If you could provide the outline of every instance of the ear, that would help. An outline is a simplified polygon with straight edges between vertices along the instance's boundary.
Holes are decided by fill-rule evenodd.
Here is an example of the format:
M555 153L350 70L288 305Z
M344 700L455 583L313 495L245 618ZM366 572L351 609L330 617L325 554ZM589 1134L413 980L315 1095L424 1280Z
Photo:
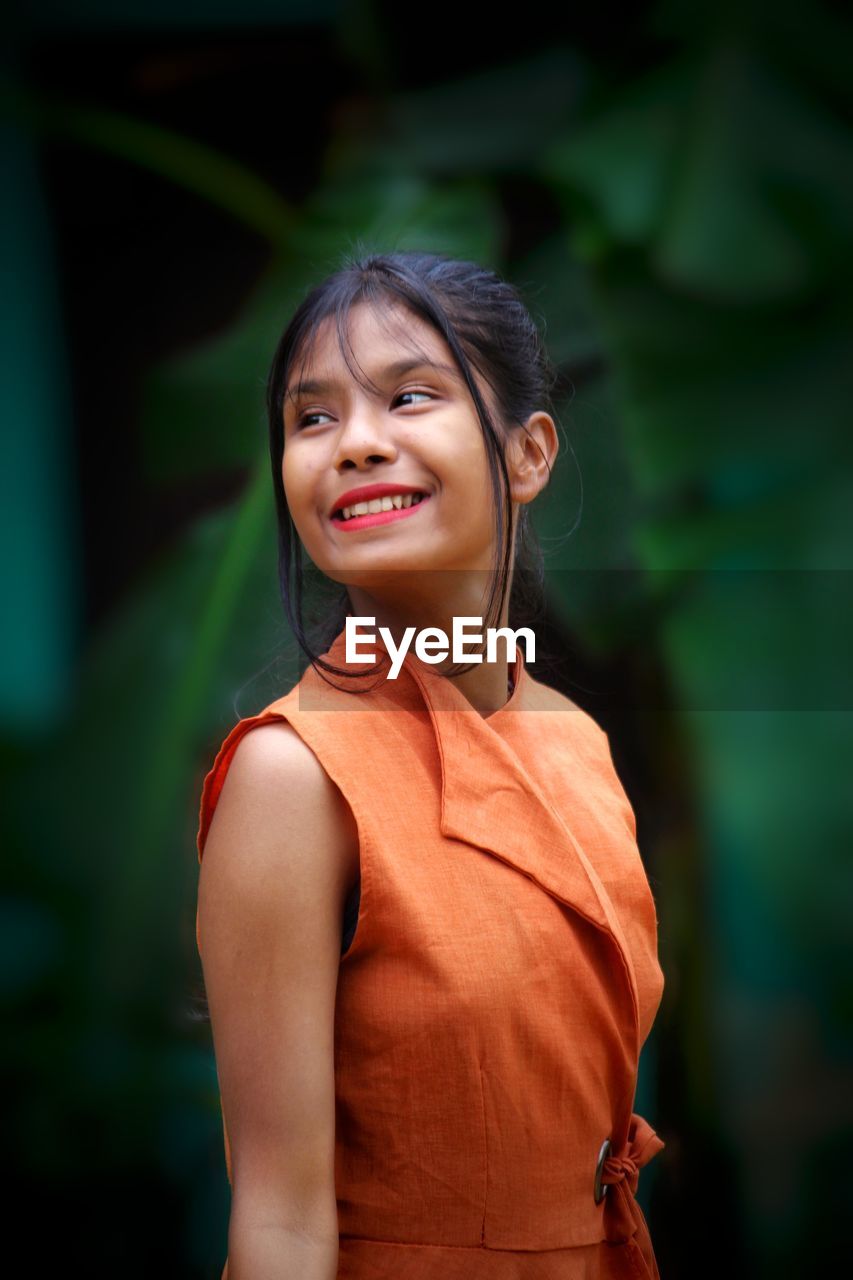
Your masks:
M524 424L519 424L511 428L507 449L507 464L510 480L512 501L523 505L533 501L549 482L559 447L559 440L553 418L545 411L537 411L530 416Z

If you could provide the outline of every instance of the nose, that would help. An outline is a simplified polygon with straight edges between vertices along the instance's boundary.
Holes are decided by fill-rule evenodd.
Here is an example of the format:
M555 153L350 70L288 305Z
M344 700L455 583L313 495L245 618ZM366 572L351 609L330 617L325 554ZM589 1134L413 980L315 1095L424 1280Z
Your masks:
M397 452L389 426L380 411L368 406L354 408L344 417L335 444L334 466L343 471L353 467L360 468L373 463L394 460Z

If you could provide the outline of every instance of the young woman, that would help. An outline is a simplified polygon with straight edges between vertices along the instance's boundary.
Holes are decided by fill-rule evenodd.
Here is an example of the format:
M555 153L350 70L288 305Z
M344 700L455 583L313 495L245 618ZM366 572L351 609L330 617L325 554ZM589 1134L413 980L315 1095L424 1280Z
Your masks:
M349 262L304 298L281 339L270 374L268 397L283 601L294 632L311 661L299 683L263 710L233 725L204 782L200 812L197 932L216 1054L231 1197L227 1280L428 1280L575 1280L658 1276L648 1228L634 1196L639 1170L665 1144L633 1109L639 1054L663 995L655 906L636 844L633 812L613 768L607 738L590 717L527 670L523 653L468 645L463 663L410 641L453 631L454 619L482 619L468 634L529 622L519 607L538 570L530 558L528 508L549 480L559 442L549 401L554 376L535 326L514 288L483 267L430 254L394 253ZM317 653L312 652L301 616L303 550L338 593ZM352 661L346 646L348 618L378 637Z

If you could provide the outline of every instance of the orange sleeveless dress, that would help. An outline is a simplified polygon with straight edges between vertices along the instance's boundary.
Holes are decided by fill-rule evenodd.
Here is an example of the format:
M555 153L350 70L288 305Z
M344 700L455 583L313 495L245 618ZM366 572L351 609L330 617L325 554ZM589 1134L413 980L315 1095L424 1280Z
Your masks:
M244 733L275 718L285 718L316 755L352 808L359 832L361 891L355 936L340 961L335 1021L336 1181L340 1242L338 1280L659 1280L647 1223L635 1198L639 1171L665 1144L634 1109L639 1055L660 1005L665 980L658 960L656 906L636 844L634 815L613 767L607 737L587 714L527 671L519 649L512 698L496 713L483 719L454 684L410 652L396 680L365 673L369 663L346 664L343 630L326 656L360 675L332 686L311 667L286 695L233 725L203 783L198 836L199 860L230 760ZM230 1181L230 1151L224 1130L225 1158Z

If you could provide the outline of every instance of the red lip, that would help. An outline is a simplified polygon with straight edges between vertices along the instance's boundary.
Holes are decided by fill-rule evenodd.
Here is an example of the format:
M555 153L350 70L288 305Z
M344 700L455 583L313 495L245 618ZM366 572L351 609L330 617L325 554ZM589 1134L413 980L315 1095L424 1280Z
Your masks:
M367 529L414 517L430 500L430 495L424 495L418 503L414 503L409 507L351 517L345 521L343 517L333 516L330 522L336 527L348 534L354 534L360 530Z
M338 498L329 512L330 518L344 506L350 506L356 503L398 494L425 494L429 492L425 489L406 485L387 483L376 483L346 491Z

